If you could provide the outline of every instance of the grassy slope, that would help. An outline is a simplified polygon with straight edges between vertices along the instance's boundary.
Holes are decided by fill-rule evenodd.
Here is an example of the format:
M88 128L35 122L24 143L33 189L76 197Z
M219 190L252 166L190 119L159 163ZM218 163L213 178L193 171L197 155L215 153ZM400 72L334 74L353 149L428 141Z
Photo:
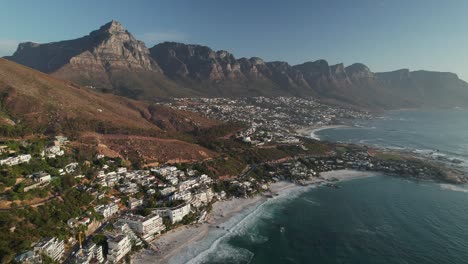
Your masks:
M39 134L44 133L54 134L58 133L73 134L77 136L84 132L91 132L100 134L115 135L124 134L128 136L146 136L148 144L152 144L154 138L166 138L189 139L186 133L195 129L210 127L217 124L217 122L203 118L195 114L173 110L109 94L98 93L66 81L62 81L26 67L4 59L0 59L0 91L1 109L4 115L9 117L18 124L24 124L34 132ZM177 141L178 142L165 141L165 147L176 146L175 150L180 153L183 160L187 154L187 160L191 160L195 157L204 158L214 154L192 143ZM110 145L114 145L111 137L105 141ZM209 155L194 155L200 151ZM144 146L141 142L143 138L139 138L140 145Z

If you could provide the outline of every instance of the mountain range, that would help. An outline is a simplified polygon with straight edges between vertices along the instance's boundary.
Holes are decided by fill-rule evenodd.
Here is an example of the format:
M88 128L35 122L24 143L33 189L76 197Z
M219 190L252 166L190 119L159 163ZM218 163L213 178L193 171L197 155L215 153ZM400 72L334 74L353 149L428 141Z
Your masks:
M237 59L234 55L226 51L215 51L206 46L167 42L158 44L148 49L143 42L139 41L118 22L114 20L87 35L78 39L42 44L28 42L19 44L17 51L6 59L19 63L64 80L68 80L87 87L136 99L150 100L162 97L184 97L193 96L216 97L265 96L284 96L317 97L324 101L360 107L383 109L418 107L451 107L468 105L468 84L455 74L446 72L397 70L392 72L373 73L365 64L356 63L346 67L342 64L330 65L325 59L294 65L279 61L267 62L258 57Z

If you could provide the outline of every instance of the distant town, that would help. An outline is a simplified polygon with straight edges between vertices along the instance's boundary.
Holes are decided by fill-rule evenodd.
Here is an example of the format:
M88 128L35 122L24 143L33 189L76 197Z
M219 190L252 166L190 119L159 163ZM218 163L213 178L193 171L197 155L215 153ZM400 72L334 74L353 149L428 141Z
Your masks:
M348 124L357 119L359 120L368 119L373 116L370 112L325 104L313 98L283 97L267 98L269 97L247 97L234 99L224 98L178 98L164 105L178 109L183 110L200 113L210 118L221 120L227 122L241 122L247 124L248 128L238 133L238 137L245 141L253 144L260 145L273 141L279 143L298 143L299 139L295 136L296 130L306 127L320 127L329 125Z

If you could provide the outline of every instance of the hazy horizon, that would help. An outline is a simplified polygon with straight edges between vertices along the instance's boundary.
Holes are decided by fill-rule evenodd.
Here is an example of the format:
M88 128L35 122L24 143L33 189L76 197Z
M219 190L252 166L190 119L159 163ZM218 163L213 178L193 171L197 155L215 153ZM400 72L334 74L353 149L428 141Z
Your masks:
M170 41L206 45L217 50L227 50L239 58L257 56L269 61L285 61L294 64L321 59L327 60L330 64L343 63L347 65L358 62L363 63L375 72L390 71L405 68L412 70L430 70L456 73L463 79L468 80L468 68L464 62L468 57L468 53L462 48L468 41L461 30L468 20L463 13L468 3L456 2L444 3L437 1L356 1L352 3L345 1L296 1L289 3L270 1L267 5L258 2L246 1L219 4L214 1L193 2L192 1L144 1L137 3L128 3L124 1L83 1L79 3L60 1L37 2L17 1L6 4L0 11L0 28L3 33L0 37L0 56L10 55L16 50L18 43L28 41L43 43L78 38L114 19L118 21L138 39L144 41L148 47L164 41Z

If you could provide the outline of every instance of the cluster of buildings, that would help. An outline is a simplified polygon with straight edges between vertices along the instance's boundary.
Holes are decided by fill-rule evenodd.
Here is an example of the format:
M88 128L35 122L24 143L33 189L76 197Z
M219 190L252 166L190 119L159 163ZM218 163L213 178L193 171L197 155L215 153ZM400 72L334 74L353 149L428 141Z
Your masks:
M167 106L183 110L195 112L203 114L208 117L224 121L238 121L249 124L251 126L244 131L240 132L238 136L244 141L257 145L261 145L273 140L280 143L295 143L299 141L291 132L303 127L312 126L320 126L336 124L342 120L355 119L364 119L372 117L368 112L360 111L321 103L314 98L280 97L271 98L267 97L248 97L235 99L227 98L181 98L164 104Z
M57 238L44 238L38 242L34 245L33 250L30 250L16 256L15 261L19 263L42 263L42 253L55 261L60 262L64 255L64 241Z
M157 234L164 230L164 226L160 217L155 215L145 217L131 214L122 215L113 225L114 229L112 232L106 232L108 251L106 258L108 263L117 263L123 259L127 254L131 252L133 246L141 246L143 243L142 239L148 241L149 241Z
M108 187L113 187L119 184L119 191L123 193L129 194L133 194L138 192L137 185L146 185L150 184L154 181L155 177L151 175L149 170L142 170L128 171L125 167L121 167L116 170L107 172L107 173L103 170L99 171L97 177L97 181L101 186ZM125 183L123 184L119 183L122 179Z
M165 166L144 170L128 171L125 167L109 171L102 170L98 172L96 181L99 185L108 187L120 193L119 197L129 197L126 201L126 210L121 210L124 208L120 198L106 194L91 187L81 189L90 193L96 198L97 203L101 203L102 199L106 197L105 203L94 206L95 212L102 215L106 223L113 221L113 232L106 231L107 242L109 247L108 253L105 257L109 263L116 263L122 260L131 250L133 246L143 245L142 243L151 241L167 228L163 221L165 217L171 224L175 224L183 220L185 216L194 213L206 216L206 211L202 208L211 202L215 195L211 188L213 181L209 176L190 169L181 170L173 166ZM104 257L94 244L78 252L74 257L74 263L80 263L101 262ZM159 196L157 206L150 209L151 214L144 216L137 214L137 209L147 207L147 202L154 199ZM89 225L89 217L84 216L76 218L72 218L68 222L70 228L74 228L80 225ZM170 207L164 206L169 203L174 205ZM107 170L108 166L102 167Z
M103 251L103 247L94 243L91 242L86 245L74 256L73 263L80 264L101 263L105 262Z
M114 164L110 161L96 169L96 180L91 182L87 181L73 187L82 192L87 192L94 198L85 212L80 216L67 219L67 226L73 234L85 233L92 234L100 226L112 224L114 228L112 232L104 231L109 249L105 255L102 247L92 243L88 239L80 250L71 253L70 260L74 263L101 263L107 260L110 263L117 263L130 252L133 246L141 245L145 242L149 242L168 228L165 223L171 226L183 221L186 216L190 215L191 219L196 219L201 222L207 215L207 207L217 195L212 190L213 179L192 169L181 170L173 166L156 167L149 170L136 170L130 171L123 167L110 168ZM64 250L64 242L56 238L40 240L32 249L16 256L16 261L20 263L40 263L42 253L57 261L63 260ZM38 172L27 176L25 191L48 185L54 179L49 173ZM68 141L62 137L54 146L42 150L43 157L51 158L63 155L61 145ZM58 172L62 174L75 172L80 165L75 162L67 165ZM70 238L67 243L69 250L77 246L77 238ZM140 215L140 208L151 213L148 215ZM103 219L95 217L95 213L103 216ZM24 159L23 155L19 155L19 159Z
M58 156L63 156L65 153L63 149L62 150L60 146L54 146L48 147L41 151L41 157L46 158L55 158Z
M162 179L165 184L159 190L160 195L167 198L170 201L182 200L196 208L198 208L209 203L214 198L214 194L211 188L213 181L208 175L204 174L196 177L196 171L189 169L185 171L180 170L173 166L168 166L160 168L155 168L151 170L156 175Z

